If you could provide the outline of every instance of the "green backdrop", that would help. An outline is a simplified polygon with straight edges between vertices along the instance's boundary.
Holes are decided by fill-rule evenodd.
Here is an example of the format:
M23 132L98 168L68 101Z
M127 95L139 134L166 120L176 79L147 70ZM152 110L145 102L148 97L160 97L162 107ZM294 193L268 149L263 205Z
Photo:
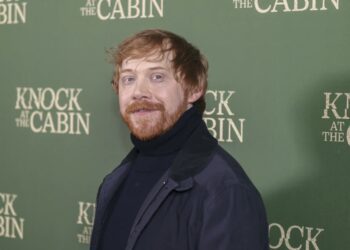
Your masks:
M110 85L113 68L109 63L105 51L121 42L124 38L140 30L151 28L167 29L183 36L201 49L210 63L207 113L204 118L210 130L219 140L222 146L235 156L261 192L267 209L270 226L270 249L299 249L344 250L349 248L350 214L350 28L350 2L346 0L150 0L68 0L58 1L0 0L0 188L0 250L74 250L87 249L94 215L94 203L97 190L102 178L116 166L131 148L128 131L119 117L117 99Z

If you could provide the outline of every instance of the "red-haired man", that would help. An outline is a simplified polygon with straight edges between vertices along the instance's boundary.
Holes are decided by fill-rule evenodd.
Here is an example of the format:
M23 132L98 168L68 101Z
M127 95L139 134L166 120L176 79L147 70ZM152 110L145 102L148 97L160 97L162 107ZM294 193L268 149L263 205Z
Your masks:
M135 146L118 167L105 178L99 189L94 227L91 242L91 250L256 250L268 250L267 224L264 206L259 194L238 163L224 150L218 145L217 140L210 135L202 118L205 107L204 97L207 86L208 63L200 51L181 37L168 31L158 30L145 30L123 41L113 53L115 68L113 86L119 98L120 113L131 133L131 141Z

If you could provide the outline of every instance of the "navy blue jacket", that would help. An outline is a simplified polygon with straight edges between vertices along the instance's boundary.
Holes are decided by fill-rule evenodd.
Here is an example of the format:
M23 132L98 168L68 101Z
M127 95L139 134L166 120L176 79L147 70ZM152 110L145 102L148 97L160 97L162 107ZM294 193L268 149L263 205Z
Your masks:
M126 250L268 250L268 226L264 206L259 193L253 185L238 163L223 149L219 146L216 140L212 137L204 124L199 125L176 157L172 165L169 169L155 185L147 196L138 213L133 224L129 237ZM99 190L96 203L96 213L90 248L92 250L100 250L98 248L110 201L128 172L128 167L138 153L133 149L117 168L113 172L106 176Z

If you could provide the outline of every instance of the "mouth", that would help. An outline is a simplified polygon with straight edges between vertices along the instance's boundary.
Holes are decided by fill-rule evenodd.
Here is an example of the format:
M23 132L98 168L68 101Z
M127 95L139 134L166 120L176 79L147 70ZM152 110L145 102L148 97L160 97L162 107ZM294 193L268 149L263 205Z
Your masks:
M159 111L156 109L151 109L141 108L139 109L134 110L130 113L135 114L148 114L152 112Z

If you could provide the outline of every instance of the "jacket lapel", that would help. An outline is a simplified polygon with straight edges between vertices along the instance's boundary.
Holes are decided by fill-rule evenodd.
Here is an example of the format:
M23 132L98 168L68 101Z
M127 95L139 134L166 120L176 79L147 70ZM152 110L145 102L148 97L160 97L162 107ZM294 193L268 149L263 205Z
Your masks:
M167 171L162 177L155 185L147 196L137 214L130 232L126 250L130 250L133 249L137 239L142 231L149 221L152 216L156 211L171 191L175 189L178 185L178 183L170 179L167 179L168 173Z

